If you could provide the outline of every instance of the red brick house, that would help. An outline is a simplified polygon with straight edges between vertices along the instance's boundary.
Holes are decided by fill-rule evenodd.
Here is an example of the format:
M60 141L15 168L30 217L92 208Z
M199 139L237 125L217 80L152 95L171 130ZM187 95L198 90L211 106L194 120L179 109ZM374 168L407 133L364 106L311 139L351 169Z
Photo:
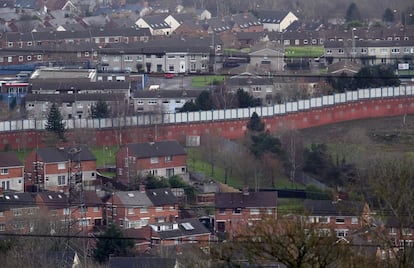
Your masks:
M74 185L81 184L86 189L92 188L96 179L96 158L86 146L77 146L79 147L60 148L54 147L42 148L32 151L26 159L25 166L26 174L25 187L26 191L36 191L41 190L69 192L69 186L71 182Z
M36 223L34 215L37 215L38 208L33 197L30 193L12 193L8 194L2 194L0 197L0 234L5 232L12 233L28 233L34 231Z
M122 147L116 154L116 162L117 178L123 183L127 185L130 184L131 180L139 176L144 176L150 174L161 177L170 177L174 175L183 175L187 173L186 157L186 153L183 146L182 146L176 141L159 141L156 142L129 144Z
M99 197L95 191L83 191L82 194L81 199L76 200L74 203L79 205L76 207L72 207L72 219L76 222L76 226L78 226L79 230L90 232L96 231L100 228L105 224L104 219L104 211L105 205Z
M414 224L412 220L407 215L407 218L399 219L394 217L390 217L386 222L385 226L387 235L389 236L391 246L397 248L414 247Z
M108 209L107 214L109 217L108 221L112 221L123 228L128 229L132 228L137 229L152 223L171 222L175 221L178 217L178 200L173 194L170 189L156 189L145 191L142 188L141 191L125 191L115 192L110 200L108 200Z
M24 167L22 163L18 158L15 153L11 152L0 152L0 187L4 190L11 190L20 192L24 192Z
M370 210L367 203L348 201L341 200L337 201L325 200L305 200L304 205L304 209L307 214L306 216L311 223L317 223L321 224L321 229L326 223L326 231L334 230L338 238L344 238L352 231L358 230L370 221Z
M242 192L220 193L216 193L215 200L215 230L219 239L231 239L237 233L258 221L262 219L266 216L277 217L277 192L250 192L246 189Z

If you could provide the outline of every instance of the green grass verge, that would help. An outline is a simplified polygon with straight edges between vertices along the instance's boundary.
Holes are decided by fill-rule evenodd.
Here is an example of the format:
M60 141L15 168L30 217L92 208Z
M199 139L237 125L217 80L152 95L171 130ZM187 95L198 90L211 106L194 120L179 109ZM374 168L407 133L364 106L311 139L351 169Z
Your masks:
M324 50L323 46L308 46L304 47L289 47L285 49L285 57L288 58L308 57L313 58L319 57L323 55L324 54Z
M225 78L225 76L211 76L205 75L207 76L197 76L192 79L192 87L205 87L210 85L214 83L214 81L219 82L223 82Z

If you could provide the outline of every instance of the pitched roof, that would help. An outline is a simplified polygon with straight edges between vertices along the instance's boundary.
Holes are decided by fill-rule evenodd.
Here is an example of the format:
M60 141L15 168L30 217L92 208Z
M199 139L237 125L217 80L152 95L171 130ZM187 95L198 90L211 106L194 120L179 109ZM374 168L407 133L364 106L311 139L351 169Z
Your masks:
M250 192L246 194L240 192L236 193L235 192L227 193L216 193L215 200L215 204L216 208L247 208L251 207L255 208L262 207L277 207L277 191L270 191L268 192Z
M171 191L170 189L166 188L161 188L157 189L150 189L146 191L148 197L151 201L154 206L173 205L177 204L178 200Z
M0 211L11 210L9 209L15 208L32 207L36 207L36 204L34 198L30 193L26 192L22 193L12 193L8 194L8 193L0 195Z
M200 95L203 90L196 89L192 89L190 90L155 90L157 91L151 90L141 90L134 92L134 98L152 98L150 99L159 98L178 98L182 97L187 98L196 98Z
M145 16L141 18L153 29L160 29L171 28L169 24L164 21L168 14L157 14L155 15Z
M0 152L0 167L4 168L9 167L19 167L23 166L22 162L18 159L17 155L13 152Z
M135 191L120 191L115 193L115 194L120 200L120 201L124 207L147 207L152 206L152 203L145 192Z
M329 216L361 216L362 214L364 204L361 202L346 201L342 201L334 202L330 200L312 200L308 199L304 201L304 208L310 215Z
M284 11L266 10L260 10L257 12L257 16L262 23L279 23L287 16L288 12Z
M83 146L75 147L58 148L54 147L42 148L37 149L38 156L46 163L50 163L65 162L69 160L70 158L75 159L78 161L93 161L97 159L95 157L86 145L81 145Z
M160 239L171 239L183 237L194 236L205 235L210 234L210 231L197 219L193 218L188 218L190 219L181 219L177 220L177 222L178 228L159 231L155 231ZM151 224L151 226L173 225L175 223L161 223L159 224Z
M79 93L77 94L27 94L25 98L26 102L41 101L46 101L52 103L70 102L81 101L95 101L99 100L111 102L109 101L119 101L125 99L125 94L121 93L89 93L87 94Z
M87 206L91 207L94 206L100 206L104 204L97 194L96 191L83 191L82 196L83 194L83 203Z
M126 145L128 148L130 155L134 155L138 158L160 157L165 156L186 155L186 153L183 146L182 146L176 141L170 140L172 141L160 141L144 143L130 144Z
M43 205L49 208L50 209L58 209L67 208L69 205L69 200L68 198L65 194L57 192L47 191L45 192L40 192L36 193L36 196L40 199L40 203L42 203L38 205Z

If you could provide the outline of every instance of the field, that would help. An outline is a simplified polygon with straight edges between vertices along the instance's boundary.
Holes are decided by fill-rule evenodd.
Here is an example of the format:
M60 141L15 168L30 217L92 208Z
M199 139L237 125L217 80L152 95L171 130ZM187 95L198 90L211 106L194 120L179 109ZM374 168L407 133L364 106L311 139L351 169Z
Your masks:
M288 58L294 58L305 57L316 58L322 56L324 52L324 48L321 46L308 46L304 47L287 47L285 50L285 57Z
M215 81L220 82L224 81L225 76L197 76L192 79L192 81L191 86L195 88L201 88L206 87L213 84Z

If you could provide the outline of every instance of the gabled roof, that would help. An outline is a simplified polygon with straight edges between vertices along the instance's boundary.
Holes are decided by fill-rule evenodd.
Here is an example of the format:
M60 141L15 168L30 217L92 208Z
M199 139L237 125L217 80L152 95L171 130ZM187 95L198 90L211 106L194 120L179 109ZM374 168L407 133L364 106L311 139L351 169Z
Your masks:
M334 202L330 200L311 200L309 199L304 201L304 210L312 216L362 216L364 204L361 202L346 201L342 201Z
M157 14L155 15L145 16L141 18L153 29L160 29L171 28L169 24L164 21L168 14Z
M124 207L148 207L153 205L151 201L145 192L135 191L120 191L115 193L115 194L120 200L120 201ZM113 204L116 205L118 204Z
M87 206L90 207L96 206L96 207L104 205L102 201L97 194L96 191L83 191L82 195L83 199L83 203Z
M273 79L271 78L264 77L252 75L253 74L242 73L242 74L235 76L233 76L226 80L227 85L231 86L232 85L273 85Z
M96 160L95 156L92 153L87 146L81 145L83 146L75 147L58 148L54 147L42 148L36 149L39 156L44 163L49 163L66 162L70 159L78 161L92 161Z
M34 80L31 85L32 91L45 90L71 91L78 90L92 90L125 89L130 89L130 82L104 82L100 81L96 82L92 82L84 80L77 81L68 79L64 80L56 80L50 79L52 80Z
M128 148L129 152L128 152L130 156L134 156L138 158L163 157L161 156L187 155L184 149L177 141L161 141L144 143L130 144L126 145Z
M260 22L261 21L263 23L269 23L278 24L287 16L289 12L284 11L266 10L260 10L257 12L257 16Z
M169 188L160 188L158 189L150 189L146 191L148 197L151 201L154 206L173 205L177 204L178 202L177 198L176 198Z
M82 94L84 93L66 94L27 94L25 98L26 102L32 102L36 101L40 102L61 103L65 102L68 103L73 103L79 101L87 101L94 102L98 100L109 102L116 101L120 101L125 99L125 94L121 93L106 93L88 93Z
M0 195L0 211L4 211L9 210L15 208L32 207L36 207L36 204L34 199L31 193L25 192L23 193L12 193L8 194L8 193Z
M215 200L215 204L216 208L257 208L264 207L273 208L277 207L277 191L270 191L268 192L249 192L248 194L240 192L238 193L233 192L229 193L216 193Z
M0 152L0 167L3 168L16 167L20 167L24 165L22 163L14 152Z

